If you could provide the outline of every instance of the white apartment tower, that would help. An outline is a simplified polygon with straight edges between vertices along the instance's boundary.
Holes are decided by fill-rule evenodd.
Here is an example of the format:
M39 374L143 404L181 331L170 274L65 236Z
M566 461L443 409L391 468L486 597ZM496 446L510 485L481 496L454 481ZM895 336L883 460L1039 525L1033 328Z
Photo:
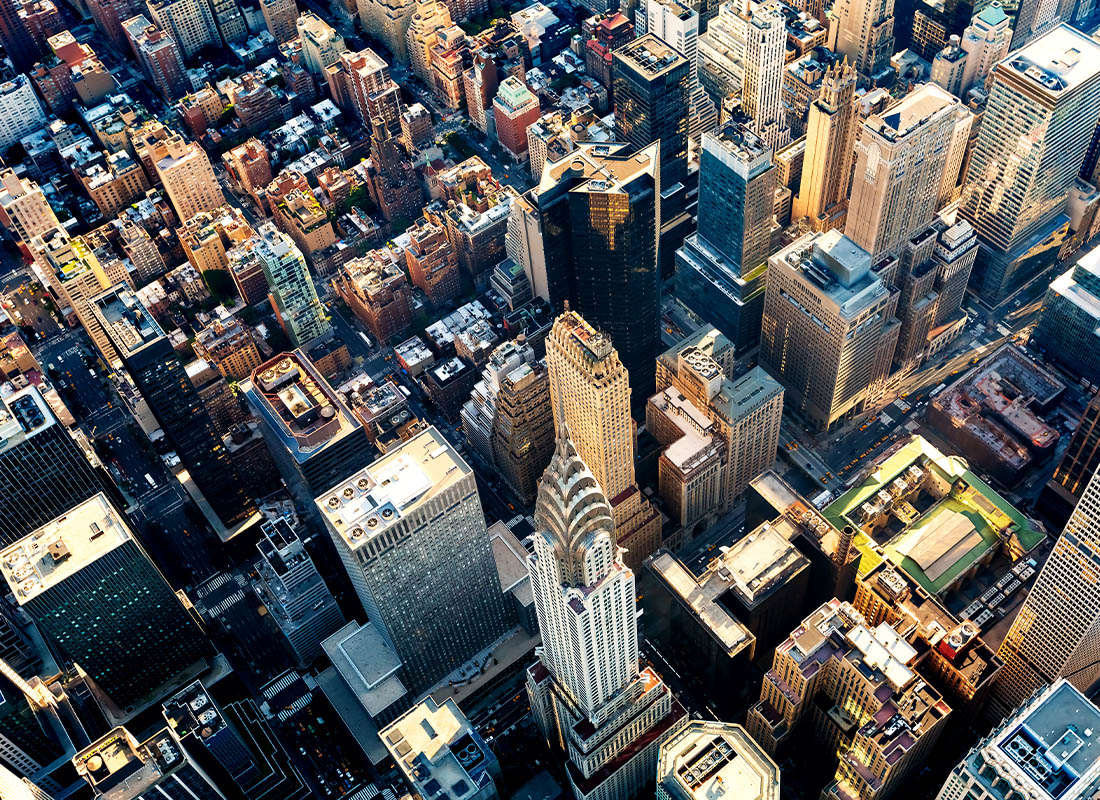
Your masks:
M0 224L17 235L21 240L29 245L32 239L58 226L60 223L38 184L28 179L17 176L10 168L0 172Z
M1097 582L1097 563L1100 559L1100 471L1090 481L1035 582L998 653L1005 664L993 690L1001 712L1009 712L1042 686L1063 677L1084 692L1100 675L1100 586Z
M959 97L963 97L973 88L983 87L994 66L1008 55L1012 34L1009 19L998 2L994 2L975 15L961 37L960 46L966 54Z
M830 25L830 34L836 36L831 48L838 54L847 58L860 75L861 85L870 83L874 78L890 68L890 60L894 51L893 19L894 15L894 0L838 0L833 8L836 26Z
M778 4L769 3L759 5L751 12L745 32L743 84L741 94L742 110L753 119L751 129L775 152L788 145L791 140L782 99L782 86L786 63L786 23Z
M638 565L659 546L661 517L640 491L635 480L634 453L634 424L631 416L629 376L608 336L597 331L576 312L568 310L556 320L545 344L555 422L568 426L577 450L611 504L616 539L627 551L630 565Z
M548 739L566 752L569 779L576 800L626 800L642 792L654 779L659 745L686 724L686 714L653 669L639 670L634 573L623 563L616 539L611 506L592 472L586 466L570 440L566 424L559 422L555 453L540 482L535 511L534 549L527 562L542 641L538 662L528 670L527 686L534 716Z

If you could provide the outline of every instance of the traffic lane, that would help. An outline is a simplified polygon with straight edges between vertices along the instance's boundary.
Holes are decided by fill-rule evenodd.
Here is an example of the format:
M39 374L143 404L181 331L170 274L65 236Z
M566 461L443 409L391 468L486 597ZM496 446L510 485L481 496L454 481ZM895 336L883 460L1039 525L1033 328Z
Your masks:
M5 289L5 308L12 316L14 322L32 331L44 340L61 332L63 329L52 309L53 301L47 291L39 285L37 290L31 287L35 284L24 276L15 285Z

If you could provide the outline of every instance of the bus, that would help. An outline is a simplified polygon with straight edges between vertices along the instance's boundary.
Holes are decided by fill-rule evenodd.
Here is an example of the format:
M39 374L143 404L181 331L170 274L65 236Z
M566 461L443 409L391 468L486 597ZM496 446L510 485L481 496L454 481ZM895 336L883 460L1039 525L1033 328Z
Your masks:
M156 488L157 484L155 480L150 473L145 473L144 477L151 487L152 488Z
M946 388L946 383L941 383L929 393L929 398L934 398Z
M359 332L358 334L368 348L374 347L371 340L364 332Z

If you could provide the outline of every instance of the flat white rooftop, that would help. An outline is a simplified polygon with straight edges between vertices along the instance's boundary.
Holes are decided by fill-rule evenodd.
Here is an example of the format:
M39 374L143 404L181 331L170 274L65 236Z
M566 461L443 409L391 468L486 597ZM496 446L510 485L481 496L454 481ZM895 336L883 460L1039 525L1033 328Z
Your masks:
M99 493L11 545L0 552L0 571L18 602L22 604L63 581L132 538L130 529L109 503L103 493Z

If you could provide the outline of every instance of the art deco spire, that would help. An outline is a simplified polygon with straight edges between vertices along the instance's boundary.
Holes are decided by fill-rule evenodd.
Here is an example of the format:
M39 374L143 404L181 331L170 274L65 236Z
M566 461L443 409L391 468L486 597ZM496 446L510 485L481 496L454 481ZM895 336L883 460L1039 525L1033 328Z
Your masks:
M540 480L534 516L536 529L542 532L552 544L554 557L561 563L561 580L571 585L590 583L585 576L585 555L598 533L605 532L614 540L614 526L611 508L598 482L580 457L570 438L565 422L558 423L555 450L550 463Z

